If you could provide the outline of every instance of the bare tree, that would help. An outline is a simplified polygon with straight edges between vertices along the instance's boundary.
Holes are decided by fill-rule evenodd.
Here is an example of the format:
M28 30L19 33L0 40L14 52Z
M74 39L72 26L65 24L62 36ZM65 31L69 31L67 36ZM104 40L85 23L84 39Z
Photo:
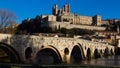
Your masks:
M10 10L4 10L0 9L0 32L4 32L5 29L9 27L12 27L12 24L14 24L16 19L16 17L14 13L9 11Z

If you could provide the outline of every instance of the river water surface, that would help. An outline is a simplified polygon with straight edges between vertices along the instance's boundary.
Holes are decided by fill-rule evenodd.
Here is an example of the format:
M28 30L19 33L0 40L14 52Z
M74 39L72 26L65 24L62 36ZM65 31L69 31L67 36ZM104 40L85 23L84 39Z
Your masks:
M116 67L120 67L120 56L111 56L107 57L104 57L96 59L93 59L89 61L84 61L80 64L91 65L95 66L93 65L98 66L105 66Z
M109 57L105 57L94 59L88 60L90 61L87 60L76 63L67 64L63 63L64 64L60 64L54 65L53 63L52 66L63 66L61 65L68 66L89 66L87 67L92 66L96 66L100 67L98 66L107 67L105 66L110 67L120 67L120 56L107 56ZM50 65L51 66L51 64L48 64L52 62L53 62L53 58L52 60L50 56L50 59L48 56L46 60L44 56L45 62L44 61L45 65L49 65L48 66ZM48 60L47 62L45 61ZM42 64L41 63L41 65L42 65Z
M55 67L60 68L77 68L75 67L80 68L94 68L92 67L97 68L104 68L108 67L106 68L112 67L117 68L115 67L119 68L118 67L120 68L120 56L108 56L110 57L105 57L94 59L92 59L88 61L82 61L79 63L73 64L75 63L71 64L56 64L58 65L54 64L42 64L44 65L40 64L36 65L39 66L36 68L42 67L40 66L47 68L53 68L53 67L57 68ZM11 66L9 67L11 68L13 67L18 68L16 67L21 68L27 68L25 67L30 68L34 68L34 64L5 64L4 66L2 65L0 63L0 68L1 68L1 65L3 68L7 66L5 65L9 65L7 67ZM49 63L53 62L49 60L50 61L46 61ZM47 58L45 61L48 60ZM44 58L46 58L45 56Z

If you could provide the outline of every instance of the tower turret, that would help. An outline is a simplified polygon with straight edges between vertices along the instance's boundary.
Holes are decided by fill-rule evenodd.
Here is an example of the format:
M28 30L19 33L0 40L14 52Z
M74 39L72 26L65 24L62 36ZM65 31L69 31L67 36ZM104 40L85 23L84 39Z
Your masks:
M99 15L95 15L93 18L93 24L99 26L102 24L101 21L101 16Z
M70 5L69 4L65 4L62 9L62 13L70 13Z
M58 13L58 6L59 5L55 4L52 9L52 13L53 15L57 15Z

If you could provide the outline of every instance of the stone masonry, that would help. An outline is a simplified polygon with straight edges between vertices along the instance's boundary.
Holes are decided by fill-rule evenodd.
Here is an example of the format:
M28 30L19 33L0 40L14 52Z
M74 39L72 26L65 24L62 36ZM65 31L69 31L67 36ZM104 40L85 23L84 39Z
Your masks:
M90 55L91 53L90 57L93 58L95 55L95 50L97 50L97 53L101 56L103 56L107 48L109 55L114 55L114 49L115 47L111 45L95 42L85 40L81 39L70 38L58 37L45 37L41 36L29 35L16 35L4 34L0 34L0 42L4 43L10 46L16 50L19 55L21 60L23 61L21 62L27 63L27 62L29 59L24 56L26 56L25 52L26 54L26 50L28 47L32 49L32 52L30 58L31 59L30 63L34 63L38 53L39 52L42 50L46 49L50 49L54 51L58 56L60 59L61 57L61 62L64 63L64 62L69 63L71 63L70 58L72 54L71 54L75 46L76 48L76 46L80 49L81 53L80 53L83 59L83 60L88 58L88 48L89 50Z

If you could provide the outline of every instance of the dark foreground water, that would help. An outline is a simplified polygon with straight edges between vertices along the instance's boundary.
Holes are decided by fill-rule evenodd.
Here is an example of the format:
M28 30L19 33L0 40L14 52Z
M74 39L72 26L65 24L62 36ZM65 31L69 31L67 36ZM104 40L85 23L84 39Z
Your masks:
M108 57L104 57L96 59L93 59L89 61L83 61L83 64L87 65L98 66L103 66L116 67L120 67L120 56L110 56Z
M110 57L106 57L95 59L94 59L87 61L82 61L81 63L75 64L66 64L52 65L41 65L27 64L12 64L2 63L0 64L0 68L117 68L115 67L119 68L118 67L120 68L120 56L108 56Z

